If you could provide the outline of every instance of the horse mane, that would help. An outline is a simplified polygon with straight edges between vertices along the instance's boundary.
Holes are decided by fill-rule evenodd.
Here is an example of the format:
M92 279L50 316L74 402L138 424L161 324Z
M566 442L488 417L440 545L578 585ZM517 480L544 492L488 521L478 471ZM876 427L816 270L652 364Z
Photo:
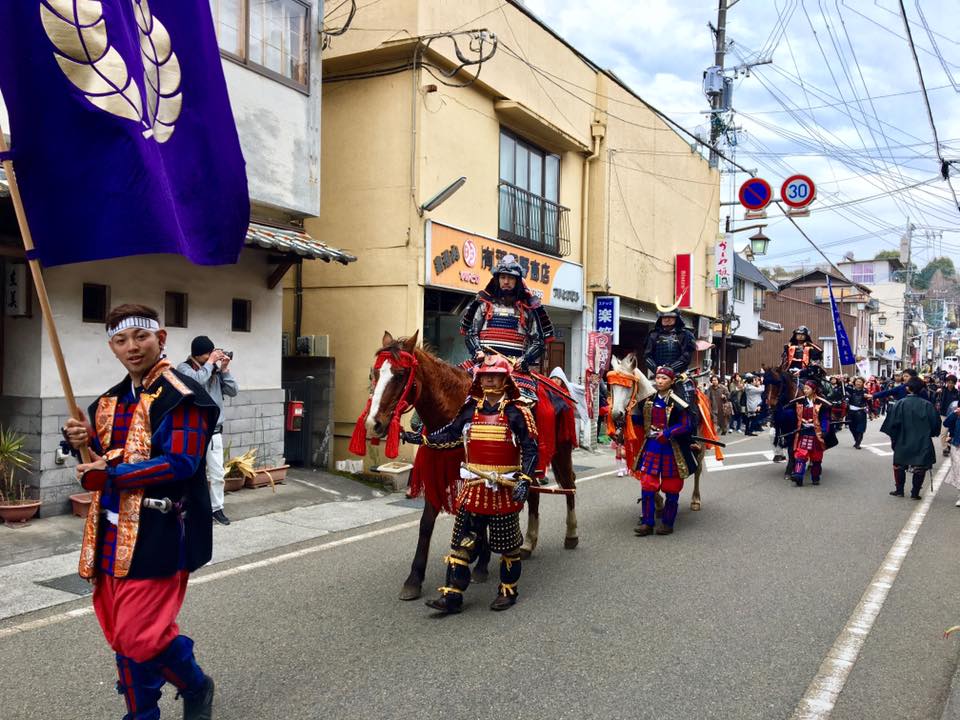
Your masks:
M440 358L435 354L435 350L425 343L421 343L414 348L413 353L421 367L429 365L430 395L435 399L437 414L443 418L441 422L431 417L424 417L425 413L420 411L421 417L432 431L454 418L465 401L470 383L470 376L467 371ZM405 344L410 338L406 337L397 339L375 352L388 352L399 361L400 352L406 352ZM433 413L425 412L428 416Z

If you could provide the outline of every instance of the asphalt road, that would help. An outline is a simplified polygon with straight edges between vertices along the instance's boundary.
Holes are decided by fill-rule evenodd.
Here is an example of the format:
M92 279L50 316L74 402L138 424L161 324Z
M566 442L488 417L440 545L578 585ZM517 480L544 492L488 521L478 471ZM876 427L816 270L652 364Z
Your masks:
M217 718L704 718L789 718L918 502L888 497L891 458L884 447L856 451L847 433L827 455L823 485L798 488L782 478L783 466L764 462L768 437L751 438L730 447L727 468L704 477L702 512L688 511L689 488L684 494L674 536L638 538L632 532L638 513L636 481L609 476L586 481L578 491L581 544L577 550L563 550L562 499L544 497L541 544L534 559L524 563L519 605L502 614L488 611L496 583L470 586L463 615L437 618L421 603L395 600L415 545L416 531L407 517L231 563L240 570L197 585L189 592L180 625L196 639L202 665L218 680ZM941 639L943 629L960 622L956 560L960 514L953 489L944 485L936 497L830 717L840 719L939 718L957 665L959 641ZM122 716L122 701L113 691L113 659L91 614L0 638L0 716L7 720L47 717L97 719ZM443 554L452 524L448 517L437 524L426 588L441 585ZM362 539L243 570L248 563L357 536ZM2 627L87 605L83 600L26 618L14 618ZM169 691L163 701L164 717L181 716ZM865 443L884 442L873 423Z

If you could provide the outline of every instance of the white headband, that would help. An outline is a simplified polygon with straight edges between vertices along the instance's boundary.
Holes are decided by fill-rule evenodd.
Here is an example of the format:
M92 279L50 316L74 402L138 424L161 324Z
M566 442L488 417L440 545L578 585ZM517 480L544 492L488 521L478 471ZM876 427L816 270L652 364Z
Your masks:
M115 335L127 329L134 328L139 328L153 332L160 331L160 324L154 319L138 316L130 316L121 320L113 327L106 331L109 340Z

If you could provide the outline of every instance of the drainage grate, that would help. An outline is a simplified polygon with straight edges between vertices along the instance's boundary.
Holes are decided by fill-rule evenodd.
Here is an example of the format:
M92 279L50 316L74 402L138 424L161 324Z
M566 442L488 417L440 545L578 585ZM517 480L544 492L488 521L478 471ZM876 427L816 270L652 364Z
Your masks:
M72 574L64 576L41 581L37 581L37 584L57 590L81 596L90 595L93 590L93 585L82 578L75 574Z

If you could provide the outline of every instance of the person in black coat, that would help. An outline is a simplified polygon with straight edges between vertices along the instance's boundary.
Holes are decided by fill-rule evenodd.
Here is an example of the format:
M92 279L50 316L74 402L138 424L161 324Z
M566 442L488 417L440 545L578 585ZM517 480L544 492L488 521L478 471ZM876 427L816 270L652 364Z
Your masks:
M866 397L865 382L862 377L857 377L854 381L852 387L848 389L846 394L848 427L855 441L854 448L861 449L861 444L867 425L867 407L868 401Z
M924 388L923 380L912 378L906 384L907 396L890 407L880 431L889 436L894 454L894 471L895 487L890 495L903 497L907 473L912 474L912 498L920 499L920 493L926 472L935 464L936 452L931 438L938 437L941 430L941 420L933 405L920 396Z

